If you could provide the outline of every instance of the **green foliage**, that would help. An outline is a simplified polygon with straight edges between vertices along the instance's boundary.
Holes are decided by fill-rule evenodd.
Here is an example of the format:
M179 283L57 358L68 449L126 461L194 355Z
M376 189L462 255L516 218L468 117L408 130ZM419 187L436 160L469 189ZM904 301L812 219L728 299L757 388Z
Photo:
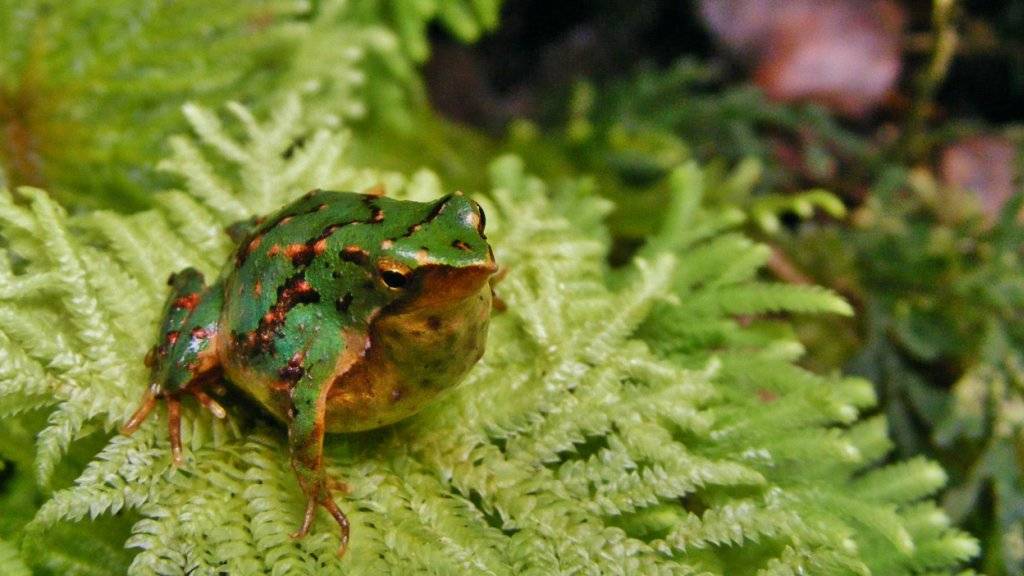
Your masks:
M865 140L838 123L823 107L813 105L795 106L771 102L753 85L726 86L724 71L693 60L683 59L668 69L644 68L599 88L581 84L568 109L567 128L569 140L585 150L578 159L591 165L609 163L628 181L643 182L668 172L681 157L690 156L704 162L733 164L758 159L764 174L754 182L758 193L792 190L808 179L819 181L831 179L842 168L846 180L856 181L857 173L868 170L877 163L877 156ZM857 164L841 165L840 160L856 156ZM787 162L779 162L780 152Z
M31 572L21 559L18 550L9 543L0 540L0 572L9 576L30 576Z
M941 460L956 486L943 501L951 517L984 538L986 553L981 565L989 574L1017 574L1024 570L1024 519L1019 515L1024 496L1021 360L1024 312L1021 193L1006 204L998 221L987 220L969 191L950 189L923 166L902 166L899 133L884 125L871 135L865 126L841 126L823 108L772 103L753 87L723 84L724 73L713 67L685 60L668 69L643 69L630 77L599 86L581 85L570 103L563 132L523 142L554 141L553 148L567 148L572 165L597 173L620 207L611 223L615 238L634 242L650 234L671 187L673 167L690 158L705 160L706 203L748 215L748 232L774 245L732 261L723 247L748 240L725 236L701 258L745 272L768 263L776 277L794 283L819 282L846 295L858 309L858 321L798 319L798 334L812 352L800 364L864 376L876 383L881 406L901 457L924 455ZM718 345L724 338L721 326L693 322L689 315L671 335L689 333L703 345ZM927 144L937 147L976 129L948 122L927 135ZM997 167L977 166L978 175ZM821 192L822 185L837 195Z
M587 83L578 84L567 106L562 126L542 136L528 124L514 126L508 147L553 174L578 173L594 174L601 184L599 192L615 202L616 210L609 223L615 237L639 241L653 233L660 221L650 215L659 214L669 192L667 184L672 169L690 159L706 164L709 186L708 202L728 210L742 210L763 235L778 235L784 218L810 219L818 214L839 219L847 215L843 200L817 185L806 190L806 182L832 179L840 168L840 157L856 157L856 170L866 170L878 160L863 140L839 125L824 109L814 106L793 107L770 102L751 85L721 89L722 72L687 59L666 70L644 68L631 76L597 87ZM782 165L777 158L782 150L793 165ZM564 166L550 157L565 158ZM856 181L856 175L846 174L847 179Z
M777 313L851 312L843 300L823 289L777 285L756 280L767 251L738 233L738 213L704 203L705 173L691 163L672 172L664 225L626 269L608 270L609 240L600 223L610 206L581 183L550 192L511 156L492 163L486 205L496 257L510 272L498 289L509 310L494 317L488 352L464 385L414 418L383 431L329 438L330 473L351 483L353 492L339 500L354 523L353 541L343 562L335 560L336 535L325 517L305 540L291 540L304 504L287 462L284 431L235 402L225 423L189 406L185 412L186 466L171 468L165 427L154 417L130 438L110 433L130 412L146 381L141 359L153 334L168 273L190 264L213 275L231 249L222 228L239 217L266 211L314 187L361 190L381 182L398 197L436 197L444 188L436 174L422 170L410 178L350 167L348 134L324 128L309 136L297 100L290 99L265 123L240 106L229 107L236 120L227 126L203 107L186 111L198 138L178 138L163 168L183 178L184 190L155 195L153 209L129 216L100 212L70 216L43 193L30 187L0 196L0 232L7 243L0 273L0 416L46 414L37 436L35 476L58 487L25 529L14 527L24 549L37 549L72 522L110 522L105 530L78 529L68 534L80 546L130 528L131 574L516 573L758 574L949 574L978 551L974 540L949 526L946 517L928 498L946 479L938 465L922 460L881 466L890 446L882 419L857 420L875 401L870 383L856 379L818 376L793 364L803 350ZM25 554L42 570L88 574L110 569L118 559L67 554L62 564L48 563L46 554ZM90 437L106 443L70 486L61 482L59 471Z
M886 406L896 439L904 454L929 451L941 456L959 486L948 495L945 503L952 516L986 535L992 552L984 569L993 574L1016 574L1024 570L1024 520L1018 503L1024 501L1020 440L1024 435L1024 269L1020 248L1024 243L1024 224L1018 218L1024 193L1007 203L998 222L986 222L956 193L918 175L899 187L897 196L886 196L883 187L857 216L863 227L848 234L862 259L859 266L868 307L867 339L852 368L880 383L887 397ZM984 493L992 498L991 510L977 509Z
M151 205L150 193L166 182L150 169L165 152L166 135L186 129L178 110L187 100L215 105L232 98L266 112L279 104L285 93L302 92L310 112L305 118L312 127L356 120L365 130L411 132L425 102L415 66L426 57L424 29L436 18L462 38L473 39L496 25L499 0L466 0L449 2L390 0L264 0L242 3L227 0L137 1L131 0L50 2L42 0L4 0L0 2L0 169L0 184L45 186L67 204L132 210Z
M421 0L410 2L399 0L354 0L353 12L372 21L386 22L400 37L403 50L413 61L422 62L429 56L429 41L427 35L427 26L436 19L456 37L465 42L475 42L483 33L493 30L498 24L502 0Z

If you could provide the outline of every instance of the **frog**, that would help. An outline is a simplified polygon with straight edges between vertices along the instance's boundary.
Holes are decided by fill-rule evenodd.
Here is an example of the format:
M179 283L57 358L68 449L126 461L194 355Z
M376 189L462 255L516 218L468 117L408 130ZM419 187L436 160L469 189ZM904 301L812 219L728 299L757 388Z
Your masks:
M217 398L225 383L238 389L287 427L290 462L307 501L296 539L308 534L321 505L340 527L339 557L346 552L350 535L350 521L334 500L334 491L345 492L348 485L327 475L323 452L325 434L358 432L387 426L412 415L459 383L483 355L492 308L492 286L498 267L485 233L486 217L479 203L458 192L427 203L393 199L376 190L366 193L313 190L271 214L234 224L228 231L237 244L214 283L207 284L202 273L190 267L169 276L169 290L155 343L144 358L151 375L139 406L121 429L127 435L138 429L161 400L166 404L172 463L179 467L183 462L180 429L182 401L189 395L219 419L228 414Z

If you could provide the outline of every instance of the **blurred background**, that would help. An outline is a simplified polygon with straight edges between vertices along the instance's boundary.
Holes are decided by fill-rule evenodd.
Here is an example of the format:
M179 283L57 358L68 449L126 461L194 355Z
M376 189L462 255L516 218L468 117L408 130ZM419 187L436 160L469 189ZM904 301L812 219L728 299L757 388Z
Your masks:
M548 169L594 174L617 203L612 219L620 254L625 256L652 228L667 170L689 157L724 169L739 166L751 181L717 199L741 207L753 216L750 232L775 248L771 273L785 282L825 284L845 295L859 309L855 321L802 322L798 328L810 351L805 362L815 369L864 375L876 382L900 458L923 454L940 460L952 476L944 504L953 517L985 542L985 554L978 566L990 574L1024 574L1024 269L1021 265L1021 168L1024 110L1024 1L734 0L557 3L511 0L505 4L501 28L475 45L466 47L441 30L433 34L434 54L424 70L432 104L444 116L491 135Z
M440 30L433 35L434 54L424 70L432 104L441 114L502 140L539 165L565 163L560 169L594 174L613 194L617 209L612 219L620 254L626 255L652 228L664 177L678 162L692 157L713 166L745 168L752 184L717 199L740 206L753 216L750 232L774 247L771 274L787 282L823 284L843 293L859 309L855 321L802 322L798 328L810 351L805 362L815 369L864 375L876 382L900 458L923 454L942 461L952 478L943 503L952 516L985 542L985 554L978 567L991 574L1024 574L1024 270L1021 266L1021 168L1024 110L1024 1L732 0L559 3L513 0L506 3L501 28L478 44L466 47Z
M749 216L748 232L774 250L769 274L780 281L827 286L844 295L859 311L854 319L797 320L810 369L862 375L875 382L900 458L922 454L942 462L951 477L943 503L953 518L982 541L984 553L975 566L993 575L1024 573L1024 221L1020 180L1024 142L1024 0L650 0L570 2L506 0L492 16L472 19L434 4L431 18L408 18L395 3L350 2L342 19L334 3L255 2L245 8L214 0L177 12L160 2L112 2L102 10L72 0L58 10L46 2L0 0L0 186L43 186L73 212L102 208L128 212L147 208L152 194L175 181L156 167L168 153L167 135L187 130L179 109L188 100L215 106L230 98L265 111L265 95L300 87L324 123L345 123L358 135L357 156L400 171L430 165L455 187L482 190L484 159L507 150L522 155L531 170L552 181L586 175L616 206L609 220L615 243L610 266L624 261L657 227L671 169L688 160L699 160L717 180L710 202L736 207ZM364 61L359 78L334 73L355 57ZM318 31L317 42L296 42L298 29ZM395 29L395 37L375 35L374 26ZM310 84L303 79L315 74L332 80Z

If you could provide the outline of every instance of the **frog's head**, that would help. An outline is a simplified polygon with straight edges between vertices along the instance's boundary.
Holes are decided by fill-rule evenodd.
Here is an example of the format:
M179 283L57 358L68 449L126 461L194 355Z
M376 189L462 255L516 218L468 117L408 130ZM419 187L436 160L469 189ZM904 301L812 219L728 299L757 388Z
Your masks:
M380 218L387 236L376 253L370 252L369 260L375 267L376 287L392 297L370 319L368 359L358 377L380 400L381 409L373 414L375 426L398 420L413 413L459 382L484 353L492 307L492 296L489 281L497 268L484 234L485 220L481 206L457 193L428 204L375 200L375 206L384 214ZM360 413L344 419L349 429L359 429ZM346 387L342 386L337 394L345 394Z
M498 268L485 235L486 218L480 204L456 192L424 206L425 210L410 226L406 235L385 242L377 262L378 276L382 285L393 294L404 309L450 306L478 294Z

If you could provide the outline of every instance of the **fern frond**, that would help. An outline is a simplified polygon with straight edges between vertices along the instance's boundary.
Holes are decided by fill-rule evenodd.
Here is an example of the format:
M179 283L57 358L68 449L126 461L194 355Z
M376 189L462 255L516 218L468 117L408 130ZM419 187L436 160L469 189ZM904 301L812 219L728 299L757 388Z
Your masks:
M0 572L8 576L31 576L31 572L27 566L22 560L18 550L12 545L6 541L0 540Z
M683 304L683 311L699 316L729 314L759 314L780 312L819 313L832 313L849 316L854 312L847 303L830 290L821 287L786 284L760 283L752 283L739 286L727 286L707 291L691 298Z
M497 26L500 12L501 0L429 0L417 2L404 2L400 0L388 0L384 2L362 2L370 6L377 5L376 9L382 12L385 19L391 20L399 35L404 50L415 62L423 62L429 55L429 42L427 36L427 27L435 19L462 41L472 42L485 32L491 31Z
M606 204L580 193L562 192L579 204L577 220L559 212L542 182L527 175L521 161L502 157L491 166L490 238L509 277L496 288L509 309L493 318L488 351L463 385L413 418L380 432L329 438L326 453L331 473L354 488L338 500L353 522L353 539L344 561L336 560L337 536L325 523L302 541L289 538L304 509L280 427L245 417L240 405L224 423L185 407L186 466L172 469L163 427L155 417L131 437L112 436L72 486L57 490L39 511L25 537L30 543L61 522L132 514L130 574L172 573L365 574L394 573L567 574L783 574L800 572L910 575L922 568L948 574L970 553L971 540L935 520L939 509L921 503L938 485L934 465L918 462L886 468L870 467L888 451L882 420L856 424L857 413L875 400L862 381L815 375L792 365L798 346L770 332L756 335L729 316L774 311L845 311L832 293L757 283L751 276L765 252L734 233L719 235L735 219L719 214L697 234L666 231L625 273L606 270L607 237L592 232ZM37 298L28 290L11 289L0 305L0 348L42 379L14 377L1 381L0 405L24 409L51 393L56 404L37 446L44 476L76 437L120 423L145 385L141 356L156 327L162 292L155 284L186 262L213 274L231 248L219 230L236 217L274 208L313 187L361 190L383 181L396 198L435 196L443 185L427 171L410 178L347 166L345 135L327 129L308 139L305 150L287 155L303 114L294 100L277 116L263 122L236 104L231 108L240 132L200 107L189 110L199 139L180 139L166 168L185 178L185 191L160 195L153 210L128 217L103 213L68 217L38 192L27 191L28 207L0 203L0 222L16 239L7 250L27 255L24 271L1 270L9 284L44 285L55 297ZM678 177L692 197L676 199L676 224L703 221L699 169L690 165ZM693 321L687 352L666 351L658 336ZM714 346L694 335L719 331Z
M937 464L921 459L914 459L871 472L855 481L851 487L852 493L861 497L894 502L912 502L935 491L946 484L946 474Z
M41 0L0 1L0 47L5 55L0 65L0 107L6 118L23 118L26 146L0 145L0 184L14 187L24 184L44 185L63 200L77 205L140 208L152 206L152 190L163 181L151 168L164 153L166 136L185 128L178 108L191 98L211 105L232 98L273 109L286 94L301 92L308 103L303 126L310 131L358 120L363 129L412 132L427 102L415 67L427 59L427 28L436 21L467 42L496 27L501 0L325 0L321 1L259 0L241 5L230 0L184 0L170 4L157 0L111 0L102 4L81 0L51 4ZM207 138L213 144L232 147L227 140ZM257 125L251 118L241 118L243 128ZM196 108L188 108L186 115L198 121ZM272 187L272 179L255 183ZM172 145L184 156L180 142Z

